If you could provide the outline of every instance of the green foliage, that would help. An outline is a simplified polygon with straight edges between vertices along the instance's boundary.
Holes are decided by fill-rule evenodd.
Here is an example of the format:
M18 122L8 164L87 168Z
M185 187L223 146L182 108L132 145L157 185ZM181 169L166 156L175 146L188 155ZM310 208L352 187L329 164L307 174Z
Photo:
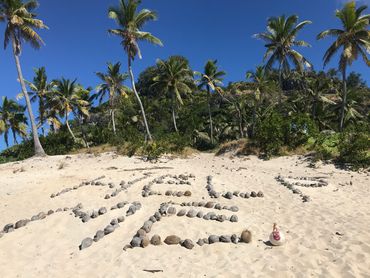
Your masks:
M285 144L292 149L293 149L306 144L310 138L314 137L315 138L318 132L318 129L314 121L306 114L296 114L298 115L291 116L285 119Z
M345 130L340 136L339 144L338 145L339 153L338 162L350 164L350 167L354 169L370 167L370 130L368 125L362 125L360 126L355 126Z
M313 150L315 151L314 160L328 160L333 159L338 156L338 146L340 139L340 134L334 132L327 131L323 132L322 132L318 135L316 140L312 147Z
M266 155L268 157L279 154L280 149L284 144L285 135L284 128L284 118L280 114L276 112L272 112L269 116L264 117L260 123L257 128L255 139L258 143L258 145L261 149Z

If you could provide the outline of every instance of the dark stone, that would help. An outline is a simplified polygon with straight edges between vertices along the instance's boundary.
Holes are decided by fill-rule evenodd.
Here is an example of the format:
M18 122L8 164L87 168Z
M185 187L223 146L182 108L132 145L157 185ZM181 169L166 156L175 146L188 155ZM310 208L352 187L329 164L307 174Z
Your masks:
M204 241L201 239L200 238L197 242L197 243L199 246L203 246L204 245Z
M136 247L140 247L141 245L141 243L142 239L138 237L135 237L131 240L130 245L135 248Z
M170 190L169 190L165 192L165 195L168 196L172 196L173 192Z
M83 223L85 223L89 221L91 219L89 215L86 214L86 215L81 218L83 219L81 219Z
M237 235L235 234L234 233L231 237L231 242L235 244L237 244L239 241L239 239Z
M172 215L176 214L176 208L174 207L169 207L167 211L167 212L168 215Z
M50 215L52 215L54 212L54 210L49 210L47 214Z
M176 215L180 217L185 215L186 214L186 210L185 209L181 209L178 213L178 214Z
M232 199L233 197L233 193L232 192L228 192L223 196L228 199Z
M98 210L99 215L103 215L103 214L107 213L107 209L104 207L103 207L99 209L99 212Z
M205 206L207 208L213 208L215 204L214 202L207 202Z
M202 211L199 211L196 216L199 218L203 218L204 214Z
M222 208L221 204L217 203L219 204L216 204L214 208L218 210L221 210Z
M238 217L236 215L232 215L230 218L230 222L238 222Z
M8 233L14 230L14 224L12 223L5 225L3 229L4 232L7 233Z
M15 229L17 229L25 226L31 221L27 219L25 220L20 220L15 223Z
M114 226L118 224L118 220L116 219L112 219L110 223L113 227Z
M218 215L217 217L217 221L222 222L223 222L228 218L224 215Z
M142 228L137 231L136 236L142 238L146 236L147 232L143 229Z
M80 251L81 250L85 249L91 246L93 242L94 241L90 238L85 238L82 242L80 246L79 247Z
M151 244L156 246L161 245L161 237L158 235L153 235L153 236L150 241Z
M238 197L238 196L240 192L238 191L234 191L233 194L234 196Z
M32 215L31 221L35 221L39 220L39 219L38 215L34 215L33 217Z
M121 202L117 204L117 208L122 208L127 204L125 202Z
M189 191L185 191L184 194L184 196L189 197L193 194Z
M97 218L99 215L100 214L96 211L93 211L91 215L91 218Z
M186 239L182 244L182 246L186 248L191 250L192 248L193 250L194 245L193 241L189 239Z
M104 231L100 230L98 231L97 231L94 237L94 241L97 242L105 236L105 235Z
M46 218L46 214L44 212L40 212L38 215L39 219L45 219Z
M108 225L104 230L105 235L107 235L114 232L115 228L114 226L110 225Z
M245 193L245 194L244 198L248 198L246 199L250 198L250 194L249 193Z
M215 235L210 235L212 236L209 236L208 240L209 244L211 244L216 243L220 241L219 237Z
M105 195L104 199L110 199L112 197L108 194L106 195Z
M232 206L232 208L231 206L229 210L233 212L238 212L239 210L240 209L236 206Z
M117 218L119 224L120 223L121 223L125 221L125 217L123 216L121 216Z
M229 236L223 235L221 236L220 237L220 242L229 243L231 242L231 237Z
M252 191L250 195L250 196L254 198L257 197L257 193L253 191Z
M142 248L146 248L150 243L150 241L148 237L146 236L142 238L141 245Z
M264 193L261 191L260 190L257 194L257 196L261 198L264 197Z
M153 222L152 222L148 220L149 221L145 221L143 226L142 227L143 230L148 233L150 232L153 224Z
M187 217L192 218L196 217L197 213L195 210L192 209L188 211L187 216Z
M166 237L167 238L163 241L168 245L175 245L179 244L181 240L178 236L174 235L173 235Z
M157 211L154 215L154 216L158 222L159 221L160 221L162 217L160 213L158 212Z

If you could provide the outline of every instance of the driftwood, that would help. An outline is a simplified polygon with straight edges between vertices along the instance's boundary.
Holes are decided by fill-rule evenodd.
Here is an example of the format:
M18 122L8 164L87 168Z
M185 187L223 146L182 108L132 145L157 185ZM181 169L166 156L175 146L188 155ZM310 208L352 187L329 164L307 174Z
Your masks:
M163 270L149 270L145 269L142 271L153 273L163 272Z
M126 172L131 171L139 171L154 170L159 170L174 169L173 167L153 167L149 168L141 168L127 169L121 170Z

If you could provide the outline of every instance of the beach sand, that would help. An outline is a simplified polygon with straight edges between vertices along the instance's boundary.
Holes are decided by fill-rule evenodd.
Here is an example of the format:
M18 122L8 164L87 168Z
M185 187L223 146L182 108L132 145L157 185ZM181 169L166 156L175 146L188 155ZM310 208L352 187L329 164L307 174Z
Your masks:
M198 154L187 159L173 158L163 158L156 164L145 162L138 157L126 158L109 152L97 156L90 154L36 158L20 162L0 165L0 231L6 224L29 218L39 213L66 207L71 208L82 202L84 211L106 207L109 212L86 223L75 217L71 210L55 213L41 220L29 222L26 226L2 235L0 239L0 277L370 277L370 173L357 173L337 169L332 165L320 165L316 168L308 168L309 163L299 156L282 157L263 162L255 157L238 158L227 155L217 157L212 154ZM213 211L229 216L233 214L238 216L239 221L235 223L229 222L207 221L199 218L179 217L165 217L154 224L149 236L157 234L163 239L171 234L195 241L213 235L224 235L239 234L246 228L254 234L252 243L218 243L195 247L189 250L179 245L171 246L165 245L123 250L144 222L158 210L161 203L172 201L176 203L189 202L211 201L206 188L208 175L213 175L213 184L216 191L264 192L264 198L234 198L230 200L221 197L214 201L226 206L239 206L238 212L201 208L193 208L205 212ZM115 231L86 249L79 251L80 242L87 237L93 237L96 231L105 227L112 219L125 214L127 208L110 211L110 207L122 201L142 203L142 207L137 213L126 218ZM146 198L141 196L143 187L152 180L166 174L195 174L191 185L154 184L151 189L165 193L167 189L192 191L192 197L151 196ZM311 201L304 203L300 197L275 180L278 175L298 177L322 177L328 182L328 186L316 188L298 187L304 194L310 196ZM140 177L144 178L113 198L103 199L114 190L106 186L85 186L50 199L51 194L103 176L103 183L112 182L118 186L122 180L128 182ZM275 221L286 235L286 245L272 248L267 242ZM150 273L143 270L160 270L164 272ZM177 211L182 207L175 205Z

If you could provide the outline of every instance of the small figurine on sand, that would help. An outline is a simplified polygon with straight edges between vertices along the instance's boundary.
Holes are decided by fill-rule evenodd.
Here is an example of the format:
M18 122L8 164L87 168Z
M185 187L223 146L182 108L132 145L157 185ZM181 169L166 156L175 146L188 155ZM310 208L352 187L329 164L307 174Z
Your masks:
M284 244L285 242L285 236L283 232L279 231L279 230L276 223L274 223L273 228L273 230L271 234L270 235L269 239L272 245L276 246L280 246Z

